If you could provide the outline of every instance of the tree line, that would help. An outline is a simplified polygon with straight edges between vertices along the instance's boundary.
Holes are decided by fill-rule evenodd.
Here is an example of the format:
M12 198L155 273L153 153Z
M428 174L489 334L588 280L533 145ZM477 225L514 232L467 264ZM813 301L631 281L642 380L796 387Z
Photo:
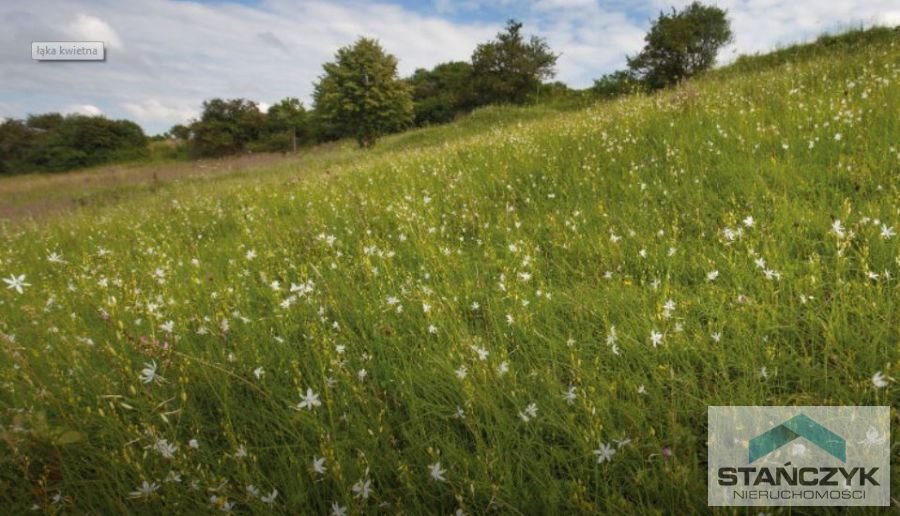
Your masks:
M527 40L522 33L522 23L511 19L494 40L478 45L470 62L452 62L439 64L430 70L418 69L408 78L399 78L396 57L387 53L375 39L359 38L354 44L338 49L334 60L323 65L323 73L314 84L313 109L308 110L295 98L286 98L263 114L255 103L244 99L204 101L202 115L188 125L178 125L169 130L169 135L185 142L193 156L217 156L254 150L285 151L308 143L354 138L361 147L370 147L382 135L418 126L445 123L480 106L505 103L522 104L530 101L539 90L543 80L552 77L558 55L553 53L544 39L534 36Z
M10 119L0 124L0 174L39 171L63 171L110 162L134 160L147 154L147 138L141 128L133 122L125 120L110 120L105 118L76 115L65 116L56 113L27 116L26 120Z
M444 62L431 69L418 69L408 78L399 78L396 57L387 53L376 40L364 37L337 51L333 61L323 64L323 73L314 84L313 106L309 110L295 97L287 97L263 112L257 103L246 99L213 99L203 102L201 115L190 122L173 126L163 137L178 142L189 157L216 157L247 152L295 151L304 145L353 137L362 148L370 147L383 135L415 127L445 123L480 106L495 104L524 104L578 93L559 82L551 83L559 54L554 53L544 38L523 35L521 22L510 19L493 40L477 45L469 61ZM68 116L53 114L33 115L24 120L8 120L0 125L0 173L62 170L145 156L148 139L138 125L126 120L109 120L102 117ZM696 2L679 11L661 12L646 35L644 48L634 56L627 56L627 69L608 74L596 80L586 93L603 98L662 89L711 68L719 49L733 37L725 11Z

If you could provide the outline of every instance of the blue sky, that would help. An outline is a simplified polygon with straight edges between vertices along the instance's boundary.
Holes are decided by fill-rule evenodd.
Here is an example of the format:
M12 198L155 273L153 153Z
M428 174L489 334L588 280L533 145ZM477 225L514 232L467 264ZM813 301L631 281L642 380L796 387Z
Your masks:
M0 3L0 118L52 111L95 114L138 121L151 135L196 116L204 99L244 97L258 102L264 107L290 95L309 103L313 83L336 50L363 35L379 39L386 50L398 57L401 76L448 60L468 60L476 45L493 37L511 16L524 22L524 32L545 37L553 50L560 53L556 79L578 88L589 86L594 78L625 66L625 55L637 52L652 19L663 9L686 6L687 0L518 0L393 0L267 0L221 1L147 0L139 3L116 0L37 0ZM900 24L900 5L894 0L830 0L825 10L821 0L723 0L711 2L727 10L735 36L734 44L719 55L723 63L739 54L763 51L844 27ZM105 40L109 59L104 63L43 63L30 60L30 42L37 40Z

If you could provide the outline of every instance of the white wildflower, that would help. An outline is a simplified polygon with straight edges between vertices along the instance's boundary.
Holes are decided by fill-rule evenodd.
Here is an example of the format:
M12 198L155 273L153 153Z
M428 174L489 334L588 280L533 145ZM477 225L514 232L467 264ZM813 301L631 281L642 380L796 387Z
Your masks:
M142 383L146 384L155 383L159 383L165 381L163 377L157 374L157 365L155 361L148 362L150 363L145 363L140 375L140 379Z
M447 472L441 468L440 462L438 462L433 464L429 465L429 474L433 480L443 482L447 482L443 475Z
M321 475L325 474L327 470L326 461L325 457L313 457L312 468L315 473Z
M170 459L174 458L174 454L177 450L177 444L169 443L167 439L158 439L154 445L153 448L156 452L160 454L163 458Z
M593 452L597 457L598 463L611 462L612 456L616 454L616 449L610 445L606 443L601 442L598 449Z
M831 230L839 239L843 239L845 236L845 229L842 225L840 220L838 219L833 221Z
M366 499L370 496L371 492L371 480L367 479L361 479L351 487L355 497L359 498Z
M886 387L893 378L885 376L882 371L877 371L871 378L871 382L875 388L882 388Z
M305 395L301 397L301 401L296 405L295 409L298 410L308 409L311 410L316 407L321 406L321 402L319 399L319 395L312 390L311 388L307 388Z
M537 416L538 408L535 403L531 403L526 406L524 410L519 412L518 415L524 422L528 422Z
M9 278L4 278L3 280L7 285L7 289L14 289L17 293L22 294L25 287L31 286L30 284L25 282L26 276L23 274L18 276L10 275Z
M129 494L129 498L145 498L149 497L159 489L160 485L155 482L149 483L145 480L137 489Z
M264 503L268 505L273 505L275 500L278 495L278 491L277 490L273 490L272 492L259 498Z
M577 392L576 394L577 387L573 386L570 386L567 391L565 391L563 395L563 399L570 405L574 403L577 397Z

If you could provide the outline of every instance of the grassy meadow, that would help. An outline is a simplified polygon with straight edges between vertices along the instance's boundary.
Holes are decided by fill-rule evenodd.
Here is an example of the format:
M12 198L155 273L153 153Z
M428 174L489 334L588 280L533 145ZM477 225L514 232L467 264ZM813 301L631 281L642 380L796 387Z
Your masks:
M0 504L7 513L93 514L246 513L323 514L705 514L707 405L892 405L893 507L864 513L900 511L898 418L900 351L900 32L884 30L815 52L748 61L657 95L629 97L580 109L488 108L454 124L387 137L370 153L339 145L222 174L104 188L96 200L37 221L9 220L0 232L0 380ZM0 180L4 203L26 203L19 191L41 181L39 198L74 196L71 183L30 176Z

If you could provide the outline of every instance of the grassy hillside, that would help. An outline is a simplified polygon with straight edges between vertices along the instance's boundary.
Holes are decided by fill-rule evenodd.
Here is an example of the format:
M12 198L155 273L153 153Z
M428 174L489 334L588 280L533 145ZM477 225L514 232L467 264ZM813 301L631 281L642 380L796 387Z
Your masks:
M346 507L350 513L579 513L649 514L706 512L706 414L708 405L898 404L900 369L900 91L900 36L896 33L740 73L720 73L660 95L630 98L570 113L489 109L462 123L393 137L371 155L345 148L211 179L169 183L44 224L6 226L0 242L0 275L11 280L0 294L0 504L12 512L191 514L220 510L320 514ZM900 472L895 463L891 487L900 489Z
M252 176L254 183L300 179L326 173L341 165L407 149L422 149L429 146L439 146L491 130L498 130L574 109L571 101L523 108L504 106L490 106L482 108L460 119L458 123L413 130L385 137L374 150L361 151L354 142L346 141L323 144L302 151L296 155L271 153L261 153L217 159L188 160L168 157L158 152L153 159L108 165L65 173L39 173L0 177L0 223L20 224L57 218L86 208L90 217L97 212L92 208L143 201L149 198L170 197L185 189L186 183L228 182L237 179L239 183Z

